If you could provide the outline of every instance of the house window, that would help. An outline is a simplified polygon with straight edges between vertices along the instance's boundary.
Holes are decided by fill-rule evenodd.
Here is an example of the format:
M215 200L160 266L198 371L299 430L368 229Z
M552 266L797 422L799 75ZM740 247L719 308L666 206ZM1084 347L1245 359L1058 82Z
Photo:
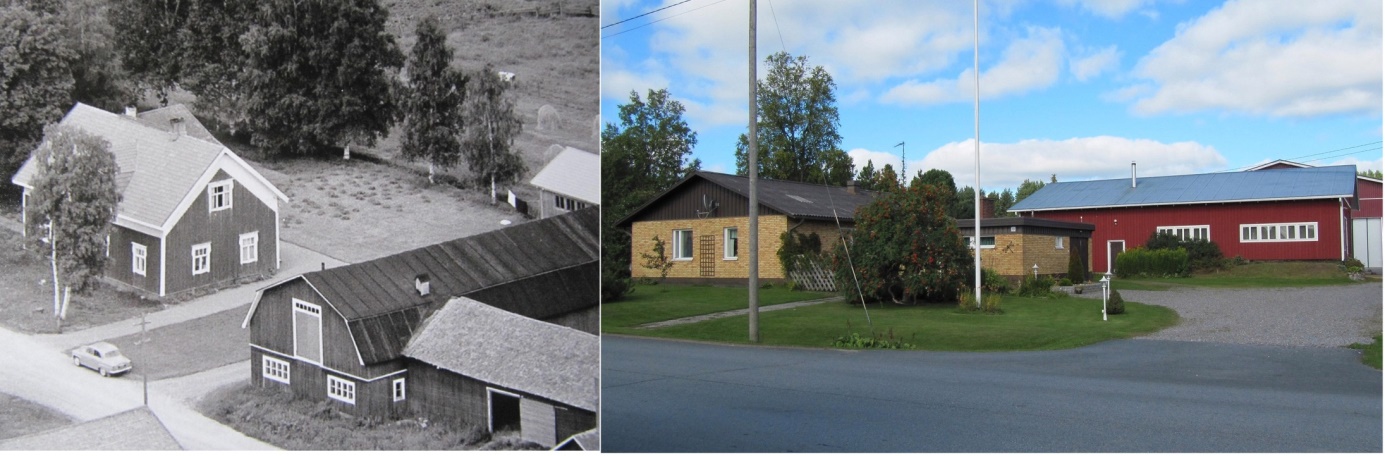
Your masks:
M673 254L672 259L677 260L688 260L692 259L693 253L692 230L675 230L673 233Z
M980 248L985 249L991 249L995 248L995 236L982 236L981 239L981 243ZM969 249L975 248L973 237L969 236L965 236L964 241L966 242Z
M1193 225L1191 226L1161 226L1156 228L1156 233L1166 233L1174 235L1185 241L1192 240L1210 240L1210 225Z
M210 268L210 243L196 244L192 248L192 273L195 275L209 272Z
M738 256L738 228L731 227L724 229L724 259L736 259Z
M1061 236L1055 236L1055 249L1064 249L1063 240L1064 238Z
M351 381L327 374L327 392L329 397L353 405L355 404L355 384Z
M404 378L394 379L392 383L393 401L398 402L406 399L406 379Z
M241 264L253 263L257 261L258 245L258 231L254 232L241 234L239 239L240 253L240 260Z
M262 376L267 379L273 380L285 384L291 384L290 377L290 366L287 362L267 356L262 356Z
M1295 222L1293 223L1259 224L1246 224L1240 225L1240 241L1246 243L1283 242L1312 242L1318 240L1318 222Z
M555 195L555 207L571 211L583 209L587 207L587 203L581 202L577 200L559 195Z
M147 250L146 246L133 242L131 243L132 255L132 273L142 276L146 276L147 260Z
M208 196L209 212L217 211L232 208L232 198L233 180L228 179L222 181L211 183L208 187Z

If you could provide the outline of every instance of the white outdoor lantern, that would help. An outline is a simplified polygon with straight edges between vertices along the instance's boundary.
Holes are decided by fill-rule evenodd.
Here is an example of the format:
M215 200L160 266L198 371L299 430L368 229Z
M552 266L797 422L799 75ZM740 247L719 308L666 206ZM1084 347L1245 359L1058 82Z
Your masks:
M1110 291L1110 274L1106 273L1100 281L1102 285L1103 297L1103 307L1102 309L1103 321L1107 321L1107 303L1109 299Z
M1032 268L1035 280L1036 278L1037 280L1037 276L1038 268L1039 268L1037 264L1034 264Z

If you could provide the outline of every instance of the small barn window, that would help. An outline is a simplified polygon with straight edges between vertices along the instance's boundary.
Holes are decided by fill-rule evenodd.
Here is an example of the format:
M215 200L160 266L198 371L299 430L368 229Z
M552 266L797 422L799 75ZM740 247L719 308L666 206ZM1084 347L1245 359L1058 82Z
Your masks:
M354 382L331 375L327 375L327 391L330 398L336 399L349 404L355 405L355 386Z
M209 272L210 268L210 243L205 243L192 246L192 273L195 275Z
M692 230L675 230L673 233L673 250L672 259L677 260L690 260L693 256L693 247Z
M397 402L406 400L406 378L400 378L392 381L393 401Z
M285 384L291 384L290 375L290 366L287 362L267 356L262 357L262 377Z
M239 239L240 253L240 260L241 264L247 264L256 262L258 254L258 231L241 234Z
M738 258L738 228L732 227L724 228L724 259L734 259Z
M1182 240L1210 240L1210 225L1191 225L1189 226L1160 226L1156 228L1156 232L1171 234L1176 236Z
M232 198L233 180L228 179L222 181L211 183L208 187L208 200L209 212L217 211L232 208Z
M1318 222L1295 222L1293 223L1259 224L1251 224L1241 225L1241 242L1248 243L1279 242L1312 242L1318 240L1317 232Z
M131 243L132 257L132 272L137 275L144 276L146 275L147 265L147 250L146 246L133 242Z

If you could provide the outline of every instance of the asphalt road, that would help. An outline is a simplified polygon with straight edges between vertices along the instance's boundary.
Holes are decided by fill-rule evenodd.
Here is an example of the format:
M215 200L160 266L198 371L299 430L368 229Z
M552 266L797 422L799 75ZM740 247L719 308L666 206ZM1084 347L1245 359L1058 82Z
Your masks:
M1382 373L1359 363L1356 351L1339 348L1300 348L1151 340L1121 340L1065 351L997 353L957 353L786 349L715 345L603 336L603 450L610 452L1169 452L1382 452Z

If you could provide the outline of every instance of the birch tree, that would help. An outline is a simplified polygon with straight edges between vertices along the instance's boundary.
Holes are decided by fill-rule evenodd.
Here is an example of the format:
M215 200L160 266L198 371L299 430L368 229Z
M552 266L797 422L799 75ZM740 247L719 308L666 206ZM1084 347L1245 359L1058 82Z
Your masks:
M54 297L54 313L59 331L66 316L71 293L88 293L103 273L107 262L106 251L109 228L114 218L119 200L115 180L118 168L108 142L103 139L72 127L52 125L45 128L44 140L34 154L36 173L28 199L27 232L37 234L28 238L31 247L49 257L53 277Z
M514 100L505 96L507 83L501 79L492 66L487 64L481 72L470 79L473 88L468 95L465 105L466 126L466 136L463 142L463 151L470 170L482 182L489 182L492 204L497 204L496 186L514 183L527 170L527 166L514 148L514 140L522 131L522 121L514 110Z
M463 106L468 78L451 66L452 50L445 42L445 34L431 15L419 23L416 30L417 41L412 50L407 64L409 79L405 96L401 101L404 113L404 136L401 149L404 158L427 160L429 165L429 182L434 183L436 168L450 168L459 162L462 156L460 139L464 132Z

